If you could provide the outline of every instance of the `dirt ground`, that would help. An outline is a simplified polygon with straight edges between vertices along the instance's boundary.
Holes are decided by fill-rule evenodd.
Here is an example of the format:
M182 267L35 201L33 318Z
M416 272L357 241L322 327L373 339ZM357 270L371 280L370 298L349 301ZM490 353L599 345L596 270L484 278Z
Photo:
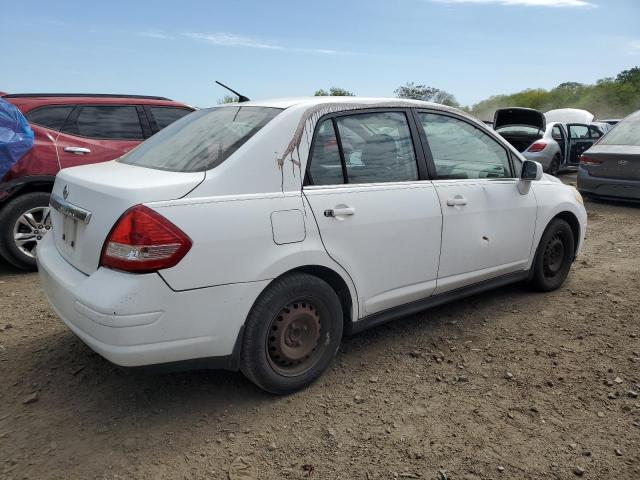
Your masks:
M534 293L522 286L504 288L386 325L345 340L329 371L310 389L288 397L275 397L261 392L239 374L210 371L156 375L120 370L90 351L56 318L39 289L37 274L22 274L0 263L0 478L7 479L228 479L393 479L397 478L450 479L588 478L597 479L640 479L640 286L640 207L588 201L589 224L587 244L562 290L547 294Z

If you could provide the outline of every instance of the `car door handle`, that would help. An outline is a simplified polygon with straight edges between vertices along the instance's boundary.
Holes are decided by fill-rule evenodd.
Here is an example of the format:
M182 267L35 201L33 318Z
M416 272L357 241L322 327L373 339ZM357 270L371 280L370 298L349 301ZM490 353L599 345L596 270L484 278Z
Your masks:
M453 198L447 199L447 205L450 206L463 206L468 204L466 203L468 203L466 198L462 196L456 196Z
M336 207L332 209L328 209L324 211L324 217L350 216L355 214L355 208L351 207Z
M83 147L82 147L68 146L70 147L65 147L64 150L66 152L73 153L79 155L81 155L91 153L91 150L87 148Z

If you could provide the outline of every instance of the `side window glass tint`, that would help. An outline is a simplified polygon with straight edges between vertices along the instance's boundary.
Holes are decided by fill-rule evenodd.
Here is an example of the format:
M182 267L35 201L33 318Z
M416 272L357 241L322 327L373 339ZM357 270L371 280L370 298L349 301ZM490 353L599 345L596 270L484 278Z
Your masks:
M340 184L344 183L342 167L337 140L331 119L326 119L320 126L317 131L314 143L309 172L312 182L316 185L325 185Z
M560 141L563 139L562 134L562 133L559 126L554 126L552 130L552 138L555 140Z
M570 133L570 138L573 139L585 139L589 138L588 130L588 126L578 125L574 125L569 127Z
M452 117L437 114L419 113L420 122L425 132L434 162L438 179L512 178L508 154L505 148L492 138L477 128L465 122Z
M151 106L150 109L155 120L159 130L164 128L175 121L192 112L186 109L181 108L163 107L155 107Z
M599 138L601 137L601 133L595 128L594 127L590 127L590 130L591 138L596 139L594 138Z
M141 140L144 138L137 111L136 106L83 106L75 122L71 125L65 126L64 130L68 133L98 139L122 139Z
M401 112L382 112L343 116L336 118L346 165L348 183L364 183L410 181L418 180L417 164L411 135L406 115Z
M27 113L26 117L29 122L32 123L56 130L60 130L63 126L66 119L73 109L73 106L53 106L49 107L42 107Z

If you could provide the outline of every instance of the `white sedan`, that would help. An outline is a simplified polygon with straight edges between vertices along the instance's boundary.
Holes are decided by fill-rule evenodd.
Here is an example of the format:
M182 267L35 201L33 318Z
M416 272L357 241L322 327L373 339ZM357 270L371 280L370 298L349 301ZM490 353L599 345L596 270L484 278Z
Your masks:
M98 353L120 366L144 366L153 364L238 369L264 390L286 394L309 385L326 369L344 336L438 304L515 282L527 282L542 292L558 288L567 276L586 234L586 213L578 191L543 173L539 163L525 160L511 145L481 122L460 111L437 104L391 99L317 97L238 103L197 111L177 121L117 161L66 169L58 174L51 199L53 230L38 247L37 257L42 286L56 312L73 332Z

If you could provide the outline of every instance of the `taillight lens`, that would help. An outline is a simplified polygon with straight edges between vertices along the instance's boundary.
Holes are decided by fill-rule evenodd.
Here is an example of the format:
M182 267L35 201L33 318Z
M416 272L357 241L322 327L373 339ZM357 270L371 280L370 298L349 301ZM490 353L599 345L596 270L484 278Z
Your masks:
M135 273L146 273L175 266L186 254L192 246L192 241L188 236L166 218L147 207L141 205L137 205L126 211L117 222L107 238L103 247L100 265Z
M547 143L543 142L536 142L531 145L528 149L529 152L539 152L543 150L544 150L547 145Z
M594 158L583 155L580 158L580 164L583 165L588 166L601 165L602 161L594 159Z

